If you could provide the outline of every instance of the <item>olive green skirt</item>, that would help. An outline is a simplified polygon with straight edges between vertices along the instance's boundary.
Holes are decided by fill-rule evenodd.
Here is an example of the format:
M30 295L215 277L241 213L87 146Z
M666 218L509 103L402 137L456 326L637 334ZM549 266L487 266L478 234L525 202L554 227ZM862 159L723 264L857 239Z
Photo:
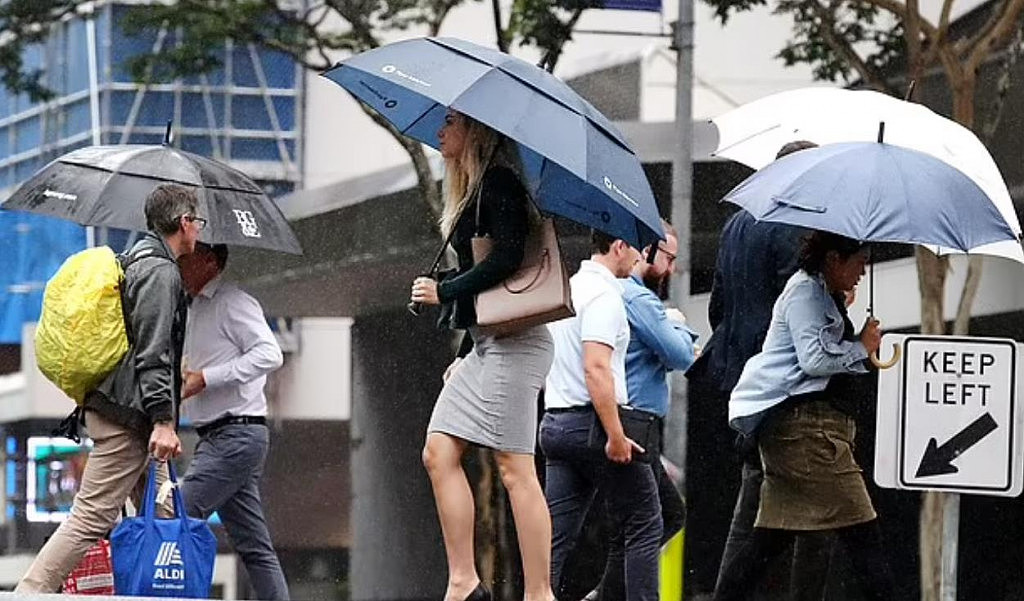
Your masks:
M862 472L853 455L856 426L852 418L834 408L825 400L813 400L782 407L765 424L759 436L759 445L764 472L759 509L756 521L756 527L789 530L830 530L867 522L876 517L863 479Z

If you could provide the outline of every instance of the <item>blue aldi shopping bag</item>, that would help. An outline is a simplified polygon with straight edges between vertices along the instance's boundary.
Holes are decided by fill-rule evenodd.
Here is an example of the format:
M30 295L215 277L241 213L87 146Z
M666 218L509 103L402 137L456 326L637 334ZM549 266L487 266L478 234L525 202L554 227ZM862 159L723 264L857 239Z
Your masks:
M175 515L172 519L155 519L155 496L156 462L152 461L143 502L139 515L122 521L111 534L111 549L116 595L155 597L207 598L210 592L217 541L204 520L186 517L181 494L176 485L173 490ZM168 463L170 480L177 483L173 466Z

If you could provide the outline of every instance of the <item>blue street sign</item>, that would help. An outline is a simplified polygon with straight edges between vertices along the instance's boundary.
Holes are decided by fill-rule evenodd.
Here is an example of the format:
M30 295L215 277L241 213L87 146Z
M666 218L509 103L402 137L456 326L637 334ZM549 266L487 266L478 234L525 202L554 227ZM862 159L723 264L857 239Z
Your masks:
M647 11L661 12L662 8L661 0L606 0L602 3L601 0L595 0L595 7L607 9Z

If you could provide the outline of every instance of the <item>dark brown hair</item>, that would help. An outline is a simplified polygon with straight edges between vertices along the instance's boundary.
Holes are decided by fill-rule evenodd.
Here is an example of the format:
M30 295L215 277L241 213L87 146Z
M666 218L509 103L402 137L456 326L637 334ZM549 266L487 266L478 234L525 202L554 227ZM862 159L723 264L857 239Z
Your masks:
M839 255L840 259L845 260L865 248L868 244L837 234L819 230L814 230L803 239L798 264L799 268L811 275L820 275L828 252L835 251Z

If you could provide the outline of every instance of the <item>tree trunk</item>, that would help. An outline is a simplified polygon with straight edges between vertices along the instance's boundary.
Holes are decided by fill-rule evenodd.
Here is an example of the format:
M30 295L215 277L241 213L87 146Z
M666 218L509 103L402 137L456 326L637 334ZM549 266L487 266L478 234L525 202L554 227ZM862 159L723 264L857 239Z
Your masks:
M480 467L480 477L473 488L476 501L477 514L475 532L475 540L476 560L481 581L490 588L494 583L496 572L495 568L498 556L497 550L498 546L494 543L496 531L496 522L495 515L498 510L494 502L496 485L497 469L491 453L485 449L478 449L477 454Z
M439 218L443 210L443 199L432 172L429 161L421 143L402 134L386 119L368 106L360 102L360 106L367 115L376 123L391 134L407 153L412 161L417 177L417 187L421 195L435 219Z
M920 554L921 601L940 601L939 590L941 575L942 526L943 519L941 495L927 491L922 497L919 534ZM921 301L921 332L925 334L941 334L945 333L944 320L944 289L948 266L948 258L939 257L922 247L916 247L916 253Z
M971 256L968 262L966 280L963 287L952 331L952 335L965 336L969 333L969 322L971 315L971 311L980 283L983 267L982 256Z
M943 317L944 313L944 289L946 277L948 270L948 258L938 256L923 247L916 247L916 254L921 302L921 332L925 334L943 334L945 330Z
M940 601L941 561L943 546L943 493L927 492L922 497L919 537L920 541L921 601ZM921 332L925 334L945 334L943 301L945 280L948 269L948 258L938 258L925 249L917 248L917 258L921 296ZM947 73L953 95L953 119L970 129L974 125L976 77L974 72ZM968 273L957 309L954 330L955 334L966 336L973 302L980 282L982 270L982 263L979 257L972 257L969 262Z

